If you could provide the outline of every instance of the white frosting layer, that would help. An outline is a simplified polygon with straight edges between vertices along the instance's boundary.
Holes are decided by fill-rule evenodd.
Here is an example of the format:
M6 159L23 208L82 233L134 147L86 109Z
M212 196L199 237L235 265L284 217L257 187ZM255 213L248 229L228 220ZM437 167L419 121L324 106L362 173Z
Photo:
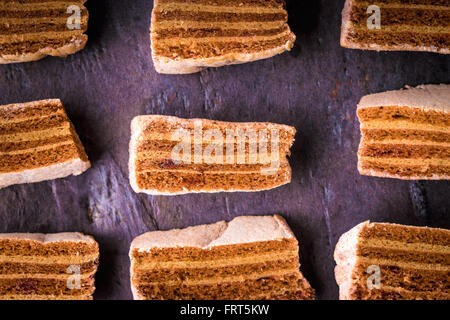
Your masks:
M73 233L57 233L53 234L31 233L10 233L0 234L0 239L6 239L23 240L36 241L42 243L69 242L85 242L94 243L95 241L92 236L87 236L77 232Z
M206 249L217 246L266 241L288 239L296 238L284 219L277 215L273 216L246 216L238 217L229 222L221 221L213 224L190 227L183 229L175 229L167 231L157 231L145 233L134 240L131 246L131 250L147 251L156 248L193 247Z
M442 84L438 85L423 85L413 88L409 88L401 90L391 91L368 95L363 97L358 105L358 108L376 107L385 106L403 106L428 110L433 110L446 112L450 112L450 85Z

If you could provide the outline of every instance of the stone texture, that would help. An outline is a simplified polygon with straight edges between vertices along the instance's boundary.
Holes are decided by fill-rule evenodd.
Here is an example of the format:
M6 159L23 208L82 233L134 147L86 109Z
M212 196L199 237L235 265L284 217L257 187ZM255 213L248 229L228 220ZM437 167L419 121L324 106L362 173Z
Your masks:
M449 181L414 182L366 177L358 175L356 154L360 137L356 106L361 96L371 93L428 83L449 83L450 57L436 54L403 52L379 53L344 49L339 46L340 14L345 0L288 0L291 27L298 37L293 51L274 58L249 64L207 70L197 74L177 76L159 75L153 70L148 32L152 1L97 0L86 3L90 11L89 40L85 50L65 59L51 57L38 62L0 66L0 105L49 98L61 98L85 146L94 167L81 176L29 185L13 186L0 191L0 232L49 232L78 231L93 235L101 246L101 263L97 277L95 297L101 299L130 299L128 248L132 238L146 231L209 223L223 219L230 220L237 215L280 214L286 218L300 241L302 270L315 289L319 299L338 299L338 288L334 280L332 251L340 235L362 221L392 222L450 228L450 214ZM127 163L131 119L138 114L160 114L184 117L199 117L228 121L267 121L293 125L298 131L291 158L293 169L293 183L271 191L255 193L203 194L172 197L137 195L129 187Z

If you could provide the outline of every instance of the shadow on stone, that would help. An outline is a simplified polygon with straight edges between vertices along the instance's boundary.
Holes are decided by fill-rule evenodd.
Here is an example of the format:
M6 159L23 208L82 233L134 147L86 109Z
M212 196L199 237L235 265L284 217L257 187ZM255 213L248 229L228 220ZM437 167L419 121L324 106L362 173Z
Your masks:
M101 39L107 24L108 24L108 18L107 7L108 9L107 1L103 0L91 0L86 2L85 6L86 6L89 12L89 18L87 34L89 38L87 45L88 47L90 44L97 43Z
M316 0L306 0L302 1L294 0L286 0L287 8L289 16L288 23L291 29L297 36L296 45L292 51L293 55L298 55L301 47L298 43L304 43L306 37L306 41L317 28L319 24L320 1Z

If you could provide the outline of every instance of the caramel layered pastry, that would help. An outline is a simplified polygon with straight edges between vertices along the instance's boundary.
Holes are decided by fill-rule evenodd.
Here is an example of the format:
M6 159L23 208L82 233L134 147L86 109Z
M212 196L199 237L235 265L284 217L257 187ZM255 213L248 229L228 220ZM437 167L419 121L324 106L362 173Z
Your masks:
M167 231L158 231L146 233L133 240L130 251L131 267L131 282L134 298L138 300L218 300L248 299L285 300L314 299L314 291L299 270L298 242L282 216L238 217L228 223L223 221L217 223Z
M358 154L358 168L360 173L364 175L412 180L433 180L450 178L450 85L423 85L418 87L369 95L362 98L358 106L357 114L361 125L362 136Z
M399 225L393 224L364 222L342 235L337 244L334 255L336 263L335 274L337 282L340 288L340 300L346 300L435 300L450 300L450 231L442 229Z
M376 0L372 1L358 0L346 0L345 6L342 13L341 46L349 48L370 50L413 51L425 51L446 54L450 54L450 0Z
M87 236L77 233L39 234L21 233L0 234L0 300L91 300L95 290L94 279L99 259L99 248L97 243L91 236Z
M0 106L0 188L16 184L31 183L65 177L71 175L78 175L87 170L91 165L72 124L69 119L59 99L38 101L20 104L15 104Z
M151 31L152 55L155 68L157 72L171 74L184 74L198 72L208 67L218 67L231 64L238 64L268 58L292 48L295 41L295 35L291 32L287 23L288 16L285 6L284 0L155 0L152 14Z
M83 33L87 30L88 20L88 12L84 4L86 0L73 0L69 1L59 0L0 0L0 63L12 63L38 60L48 55L64 57L74 53L84 48L88 37Z
M242 123L224 122L201 119L182 119L174 117L154 115L134 117L131 126L130 159L129 163L130 183L135 192L141 192L154 195L172 195L189 193L210 192L260 191L274 188L291 182L291 170L287 157L295 135L295 128L289 126L269 123Z

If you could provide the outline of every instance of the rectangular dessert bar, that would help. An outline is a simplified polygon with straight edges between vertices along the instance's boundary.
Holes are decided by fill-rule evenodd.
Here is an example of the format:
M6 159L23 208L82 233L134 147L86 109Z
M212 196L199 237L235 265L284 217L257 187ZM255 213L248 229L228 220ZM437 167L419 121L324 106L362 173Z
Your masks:
M189 193L208 192L258 191L274 188L291 182L291 170L287 157L294 140L295 128L288 126L269 123L242 123L224 122L201 119L184 119L166 116L148 115L134 118L131 125L130 159L129 164L130 182L135 192L141 192L154 195L172 195Z
M238 64L268 58L292 48L295 41L295 36L288 27L287 22L288 17L284 0L159 0L155 0L152 14L151 31L152 54L155 68L157 72L171 74L182 74L198 72L208 67L218 67L231 64Z
M298 242L284 219L276 215L253 217L245 216L236 218L228 223L223 221L208 225L201 225L184 229L150 232L137 237L132 243L130 251L131 267L131 282L134 298L140 300L193 299L198 300L221 299L219 300L250 299L283 300L314 299L314 291L299 270Z
M434 180L450 178L450 85L423 85L418 87L369 95L362 98L358 106L357 112L360 123L362 137L358 153L358 168L360 173L364 175L412 180Z
M12 233L10 234L0 234L0 300L91 300L95 289L94 279L99 259L99 250L97 242L91 237L78 233L41 234L23 233Z
M87 0L74 0L70 1L58 0L44 0L22 1L0 0L0 64L23 62L38 60L48 55L64 57L83 49L87 41L87 36L83 33L87 30L88 20L88 12L84 4Z
M348 48L380 51L384 50L399 51L425 51L446 54L450 54L450 1L446 0L376 0L372 1L358 0L346 0L342 14L341 45Z
M78 175L90 168L90 163L76 132L66 113L60 99L55 99L0 106L0 189L15 184L31 183L65 177L71 175Z
M342 235L336 246L334 255L336 263L335 274L337 282L340 288L340 300L432 300L450 300L450 231L443 229L408 226L385 223L373 223L366 221L356 226L346 233Z

